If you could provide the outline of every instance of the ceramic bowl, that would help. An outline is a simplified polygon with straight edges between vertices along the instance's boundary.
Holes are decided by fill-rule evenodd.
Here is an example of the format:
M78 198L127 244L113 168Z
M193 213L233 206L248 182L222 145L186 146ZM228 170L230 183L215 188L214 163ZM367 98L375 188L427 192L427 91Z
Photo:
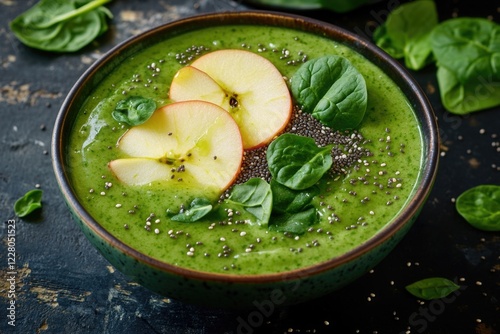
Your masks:
M371 269L388 254L409 230L423 206L430 191L435 177L438 161L438 140L437 127L432 109L422 90L405 69L374 45L358 36L333 25L299 16L263 11L211 14L187 18L160 26L132 38L117 46L92 65L75 84L63 104L56 121L52 142L53 164L59 187L76 222L89 240L113 266L143 286L162 295L185 302L227 308L275 307L300 303L328 294L356 279ZM322 35L349 46L381 68L402 90L413 107L422 128L424 153L418 188L402 212L382 231L365 243L342 255L325 262L306 268L283 273L247 276L241 276L205 273L172 266L149 257L129 247L113 236L95 219L82 206L72 187L65 162L68 138L77 112L82 102L99 81L121 61L135 52L173 34L216 25L245 23L281 26Z

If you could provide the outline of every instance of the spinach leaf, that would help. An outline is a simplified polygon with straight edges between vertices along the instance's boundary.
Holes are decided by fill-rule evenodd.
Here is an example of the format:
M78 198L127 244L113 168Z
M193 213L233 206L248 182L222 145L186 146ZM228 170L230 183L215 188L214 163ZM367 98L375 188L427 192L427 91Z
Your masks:
M212 211L213 206L209 200L204 198L195 198L190 204L189 208L182 210L178 213L171 216L171 220L181 222L194 222L202 218ZM167 214L171 214L170 210L167 210Z
M445 278L438 277L434 277L421 280L413 283L405 287L408 292L417 297L425 300L429 300L441 298L445 297L451 293L459 289L460 286L449 280Z
M252 178L242 184L235 185L231 191L229 198L224 202L235 209L241 208L256 218L256 224L267 226L272 210L273 198L270 186L266 181L260 178Z
M300 66L291 79L291 90L294 97L306 113L310 113L323 124L335 130L346 130L356 128L361 122L365 114L367 106L367 92L365 80L355 67L344 57L330 55L310 60Z
M456 204L456 208L460 215L466 219L466 221L476 228L487 231L500 231L500 186L496 185L481 185L470 189L461 194L457 199Z
M15 36L23 43L28 46L42 50L58 52L73 52L82 48L107 30L107 26L106 19L112 17L111 11L101 6L112 0L42 0L10 22L10 27Z
M296 213L301 211L305 209L311 202L314 197L319 194L319 189L317 186L313 186L304 190L294 190L287 187L272 179L270 183L271 188L273 196L273 213Z
M269 146L267 152L267 160L269 169L272 176L276 181L294 190L303 190L315 185L331 167L333 162L331 154L332 146L318 147L315 143L314 139L289 133L285 133L274 140Z
M33 190L29 191L22 197L18 199L15 203L14 208L15 214L19 217L25 217L33 211L42 207L41 201L43 192L37 188Z
M422 68L433 60L430 39L431 32L438 24L438 17L436 7L433 0L420 0L409 3L403 4L391 12L386 21L375 30L373 37L376 44L396 59L404 58L406 67L414 70L418 70Z
M486 19L476 18L456 18L443 22L433 30L431 37L432 49L437 61L438 69L437 77L440 90L441 99L446 109L457 114L464 114L500 105L500 25Z
M300 9L306 9L304 10L325 8L331 10L335 12L344 13L355 9L364 4L374 2L374 0L306 0L308 1L300 0L250 0L249 2L259 3L264 5L275 6L285 8L289 8L297 10Z
M117 121L126 123L132 126L140 125L141 124L148 120L156 109L156 105L155 101L151 99L138 96L130 96L118 102L115 108L112 113L112 117Z
M272 231L281 232L286 232L299 235L305 233L310 226L318 222L318 215L316 209L312 207L304 211L295 213L286 213L277 215L273 215L268 228Z

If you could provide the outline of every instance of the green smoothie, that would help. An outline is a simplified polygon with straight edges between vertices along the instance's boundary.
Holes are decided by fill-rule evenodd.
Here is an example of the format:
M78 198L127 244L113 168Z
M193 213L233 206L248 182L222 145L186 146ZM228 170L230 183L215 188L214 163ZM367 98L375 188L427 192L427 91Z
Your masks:
M315 35L282 28L259 26L223 26L209 28L172 37L137 53L116 66L115 70L101 82L84 103L76 120L68 149L68 160L71 182L83 206L106 230L129 246L153 258L181 267L200 271L239 275L248 275L283 272L305 267L337 257L365 242L384 228L405 206L415 190L422 161L422 137L416 116L402 91L380 69L346 46ZM136 95L154 99L159 107L171 103L167 95L174 73L201 55L218 49L243 49L257 53L273 62L284 77L290 78L303 61L327 55L339 55L348 59L365 78L368 94L368 106L365 117L357 132L343 135L362 138L359 143L370 154L359 159L345 168L338 168L319 182L320 193L312 200L320 218L305 234L296 235L271 231L267 227L231 221L212 221L205 219L189 223L172 221L166 212L189 202L195 196L217 198L220 194L212 192L207 194L207 189L187 189L180 184L158 182L140 186L126 186L116 179L106 165L111 161L125 156L117 147L117 142L129 127L114 120L111 114L117 103L127 96ZM349 156L347 148L344 155Z

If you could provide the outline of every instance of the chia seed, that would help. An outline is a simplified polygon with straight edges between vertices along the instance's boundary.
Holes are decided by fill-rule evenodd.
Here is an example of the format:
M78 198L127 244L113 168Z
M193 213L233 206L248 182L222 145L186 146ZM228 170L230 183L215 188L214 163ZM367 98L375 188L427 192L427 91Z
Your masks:
M294 107L290 122L286 127L284 131L285 132L313 138L318 146L322 147L328 145L333 145L332 152L332 156L334 163L330 171L332 177L348 174L351 168L357 166L364 157L369 157L373 155L371 151L363 147L363 145L372 141L366 139L357 131L335 131L325 126L309 114L304 112L297 107ZM254 177L259 177L269 182L271 177L267 164L266 156L267 146L259 148L245 151L241 171L235 183L236 184L243 183ZM289 54L286 49L281 51L283 55Z

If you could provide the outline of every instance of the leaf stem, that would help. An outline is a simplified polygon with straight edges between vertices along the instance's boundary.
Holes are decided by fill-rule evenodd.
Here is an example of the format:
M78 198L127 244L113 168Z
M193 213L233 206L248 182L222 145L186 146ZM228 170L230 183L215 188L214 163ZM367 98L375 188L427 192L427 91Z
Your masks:
M55 18L48 22L39 26L39 28L47 28L51 26L61 22L66 21L73 18L90 11L103 5L111 1L112 0L95 0L91 2L90 2L79 8L64 14L55 17Z

